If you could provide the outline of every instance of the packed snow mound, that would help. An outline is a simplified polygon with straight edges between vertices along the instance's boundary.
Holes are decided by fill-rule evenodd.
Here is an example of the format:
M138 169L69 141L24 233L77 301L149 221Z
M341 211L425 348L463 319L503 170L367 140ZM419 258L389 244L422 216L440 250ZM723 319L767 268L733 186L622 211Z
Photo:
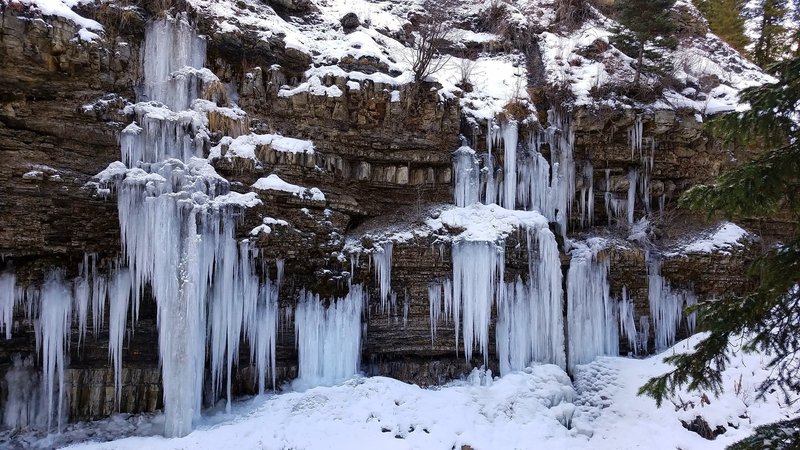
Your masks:
M205 417L192 434L176 440L155 436L163 426L163 416L156 414L136 416L120 415L94 422L69 425L61 435L40 436L24 432L14 435L14 443L33 448L54 448L83 441L70 448L90 450L159 449L213 449L229 447L233 441L240 449L283 448L324 449L384 448L389 449L450 449L468 445L477 449L557 448L607 450L645 448L658 450L691 449L721 449L749 435L759 425L797 416L790 406L783 405L779 393L769 393L762 399L757 398L757 386L769 373L765 366L770 357L760 353L742 353L738 344L730 346L731 361L723 376L724 394L678 392L672 401L657 409L653 398L637 396L637 390L648 378L665 373L671 367L662 362L663 357L678 352L690 352L704 335L697 335L679 343L662 354L643 359L601 357L592 363L576 366L574 386L564 371L555 365L539 365L501 377L491 377L491 372L476 370L466 379L437 388L425 389L385 377L355 378L338 385L257 397L234 405L231 414L222 411ZM711 442L684 427L681 421L690 422L700 416L713 429L721 425L726 431ZM8 443L9 436L0 434L0 445ZM103 443L84 441L91 440L117 440Z

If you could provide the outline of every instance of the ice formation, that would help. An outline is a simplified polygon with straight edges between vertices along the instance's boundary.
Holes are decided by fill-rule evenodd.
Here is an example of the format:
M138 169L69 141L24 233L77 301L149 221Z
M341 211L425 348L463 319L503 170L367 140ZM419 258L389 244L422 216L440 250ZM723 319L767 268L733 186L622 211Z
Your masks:
M389 314L395 306L395 297L392 296L391 282L393 243L388 241L376 246L370 256L375 274L375 278L379 287L380 305L380 314Z
M596 249L581 245L574 249L567 278L568 359L568 366L572 369L575 365L589 363L598 355L619 355L619 332L616 307L610 296L608 275L610 266L608 260L600 257Z
M462 207L479 202L480 175L478 162L475 156L475 152L471 148L464 146L454 152L454 173L455 177L454 200L456 205Z
M502 121L498 127L491 120L487 128L487 149L491 151L492 148L503 145L503 177L498 190L496 191L498 196L497 203L508 209L515 209L517 196L516 194L517 186L517 155L518 133L518 123L514 120ZM494 203L493 199L487 199L487 202Z
M41 350L42 360L42 382L47 408L47 428L51 429L54 419L60 432L64 416L65 398L65 367L67 363L67 357L66 353L71 322L72 299L70 286L66 284L60 272L51 272L47 277L39 293L40 307L39 318L35 323L35 329L37 348Z
M524 283L520 278L505 284L499 293L496 335L497 351L501 374L524 369L534 362L552 363L565 368L562 281L559 255L555 237L549 229L527 229L528 249L528 284Z
M459 317L463 331L463 345L465 360L470 362L476 343L484 359L484 364L488 363L489 323L493 300L504 274L504 250L494 242L459 240L452 243L453 273L453 301L451 309L455 324L456 348L459 341Z
M13 356L11 368L5 373L5 382L8 392L3 411L2 424L12 428L21 428L47 425L45 398L42 394L41 374L34 368L34 356L24 357L18 354Z
M352 285L346 297L332 301L327 309L318 295L305 291L301 293L295 314L295 337L298 350L298 379L294 384L299 387L311 387L319 385L332 385L358 373L361 351L361 317L365 297L363 288L359 285Z
M658 258L651 256L648 262L648 299L654 327L655 339L655 347L658 352L675 344L676 335L683 319L683 311L685 307L697 303L696 296L692 292L673 288L661 275L661 262ZM689 328L694 328L694 314L687 318Z
M5 329L5 339L11 339L13 324L13 314L15 303L16 280L13 272L10 271L0 274L0 329Z
M618 308L619 320L619 334L627 339L629 350L635 354L639 354L641 345L639 333L637 335L635 316L635 308L632 299L628 296L627 288L623 286Z

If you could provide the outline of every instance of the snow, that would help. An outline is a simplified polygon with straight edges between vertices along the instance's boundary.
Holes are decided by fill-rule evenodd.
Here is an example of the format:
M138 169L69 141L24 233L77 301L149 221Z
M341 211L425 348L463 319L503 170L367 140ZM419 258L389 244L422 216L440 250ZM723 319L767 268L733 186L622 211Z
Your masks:
M501 240L517 229L527 227L547 227L547 219L536 211L523 211L509 210L496 205L475 204L462 208L455 207L443 210L438 218L431 218L426 220L426 224L434 230L440 230L444 227L457 230L463 230L456 237L460 240L494 242Z
M99 38L98 35L89 30L100 31L104 30L102 25L96 21L83 17L72 10L72 8L82 4L90 3L94 0L14 0L14 2L18 2L28 6L34 7L40 11L42 15L49 16L59 16L73 22L82 28L77 32L81 40L89 42Z
M223 148L227 147L227 152L223 155L228 158L236 157L257 160L256 152L260 146L268 146L274 151L286 153L294 153L314 154L314 148L313 141L303 140L283 136L276 134L248 134L232 138L227 136L222 139L219 144L211 149L209 158L222 157Z
M335 85L327 86L323 85L319 76L314 75L309 78L307 82L302 83L295 88L282 87L278 94L281 97L289 97L306 92L316 96L340 97L344 94L339 87Z
M317 188L306 188L283 181L277 174L272 174L267 177L260 178L251 186L255 189L262 190L271 190L287 192L303 199L309 199L313 201L325 202L326 198L323 192Z
M730 222L724 222L712 230L701 234L692 241L683 245L676 250L667 254L669 256L692 254L700 254L717 253L726 254L744 247L744 242L751 238L751 234L742 228L735 224Z
M163 416L119 416L93 423L71 425L62 436L43 439L37 448L53 447L71 442L136 435L106 443L86 442L69 447L76 450L175 449L215 449L229 446L232 441L241 449L260 448L350 449L354 448L421 449L462 447L507 449L522 448L557 448L607 450L643 448L656 450L693 449L721 449L751 434L756 426L797 415L791 407L783 404L778 393L770 393L762 400L756 400L756 386L769 374L766 355L742 353L737 342L730 347L732 359L722 378L724 392L718 399L709 393L689 393L679 390L673 400L686 408L675 408L669 401L660 409L651 398L637 395L638 388L650 377L663 374L670 367L661 361L665 355L689 351L704 335L699 335L679 343L662 354L643 359L602 357L589 364L576 366L575 383L556 365L537 365L493 379L488 373L476 370L471 377L439 388L425 389L385 377L355 378L334 386L262 396L235 404L231 413L221 412L206 418L191 435L174 440L149 435L156 433ZM682 427L680 420L692 421L699 414L713 427L723 425L727 431L712 442Z

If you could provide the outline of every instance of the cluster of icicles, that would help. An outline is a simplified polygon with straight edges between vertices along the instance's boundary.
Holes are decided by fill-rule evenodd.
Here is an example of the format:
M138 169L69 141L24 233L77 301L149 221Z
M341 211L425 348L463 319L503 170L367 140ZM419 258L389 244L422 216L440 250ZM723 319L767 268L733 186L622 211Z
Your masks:
M122 393L122 346L128 321L134 329L141 299L148 287L156 301L165 413L165 435L174 437L188 434L202 407L206 358L210 361L212 395L216 400L224 389L230 408L232 371L238 364L240 341L247 340L259 392L275 386L276 338L279 314L278 295L283 274L283 261L275 261L275 281L269 279L267 266L255 267L257 252L248 241L236 241L235 224L243 208L261 203L255 193L241 194L230 191L229 183L202 157L208 140L206 112L213 109L232 110L197 97L218 81L205 65L205 42L184 18L170 18L148 24L143 52L144 79L139 92L139 102L131 108L137 120L123 130L121 138L121 162L113 163L100 175L100 193L116 192L124 257L107 275L99 274L95 260L87 258L75 280L66 280L60 272L50 273L41 288L17 289L12 273L1 274L0 283L0 326L10 338L15 305L24 304L28 318L35 323L37 342L44 370L40 380L22 374L34 373L31 359L19 358L7 376L12 396L6 401L3 422L10 426L61 424L65 408L65 372L71 326L75 321L80 331L79 343L84 339L91 304L92 331L96 337L102 326L108 303L109 357L114 368L117 404ZM360 358L361 306L363 296L355 285L348 296L323 308L319 298L303 292L295 315L300 377L307 385L333 383L357 373Z
M458 341L459 318L461 322L464 354L469 362L475 342L487 360L489 319L494 299L497 307L496 347L502 373L523 368L533 362L553 363L569 369L591 361L598 355L618 355L620 335L624 336L634 354L647 353L651 323L655 326L654 347L660 350L672 344L683 319L683 307L697 302L692 292L673 289L660 275L660 260L648 253L649 308L653 317L638 316L638 324L633 302L624 286L619 300L610 297L609 261L601 256L601 246L570 242L572 258L566 281L566 292L562 294L562 274L554 236L545 228L529 228L527 232L529 263L527 280L504 281L504 243L474 241L456 239L452 248L453 278L431 283L429 290L431 337L435 341L438 320L454 321ZM496 204L511 210L538 211L549 222L556 222L561 235L565 236L574 203L580 207L577 223L581 227L591 226L594 213L594 169L590 161L582 162L582 188L577 191L576 164L573 158L574 133L568 120L551 109L548 119L550 127L532 135L527 145L520 145L518 124L513 121L489 124L486 141L487 152L480 157L467 145L454 152L454 198L457 206L464 207L477 203ZM629 131L632 159L638 154L642 169L632 168L627 171L628 190L626 198L616 198L612 191L610 169L606 169L604 198L609 225L615 218L633 226L637 197L646 215L650 213L650 180L656 142L643 138L642 118L638 115ZM502 168L495 165L493 150L499 147L503 156ZM566 343L562 315L564 299L567 303ZM693 332L694 316L686 317L688 329ZM550 150L549 160L542 153L544 143ZM659 201L663 210L663 194Z
M114 368L117 402L122 394L122 347L128 321L134 327L145 288L156 299L167 437L187 435L202 406L206 359L210 362L212 397L231 396L231 382L243 339L247 341L260 393L276 382L276 334L282 317L294 316L300 386L332 384L358 372L361 352L362 312L369 295L360 285L351 285L346 297L332 301L326 309L318 295L303 291L294 310L279 311L278 296L283 276L283 261L274 262L274 279L249 242L235 239L235 224L243 209L261 202L254 193L237 194L203 157L208 141L206 112L218 106L198 93L219 80L204 66L205 42L184 19L166 19L148 24L144 49L144 78L138 103L131 108L137 119L121 133L121 159L99 175L104 184L98 192L116 192L124 256L106 276L98 271L96 260L87 256L76 279L66 280L60 272L52 272L40 288L17 288L13 273L0 274L0 329L10 338L15 305L24 305L27 316L35 325L42 370L39 376L30 358L19 358L7 375L11 394L4 407L3 422L9 426L61 423L65 407L65 370L72 323L78 324L80 345L90 324L95 337L101 329L108 305L109 357ZM574 135L567 120L551 112L552 126L522 147L516 122L489 126L483 171L473 150L465 146L454 153L455 203L461 208L480 202L539 212L542 219L526 225L528 276L505 282L505 246L503 242L459 239L452 240L453 277L431 282L428 290L432 345L442 322L454 324L456 345L470 364L476 348L488 363L491 313L497 310L496 348L502 374L539 362L568 368L591 361L596 355L618 355L620 335L624 335L635 352L647 351L650 319L641 315L638 325L633 303L624 290L620 300L609 295L609 263L589 246L574 246L565 292L557 242L547 223L555 221L564 236L576 194ZM695 301L691 294L673 290L661 277L657 260L650 269L650 301L657 349L671 344L682 318L682 307ZM393 243L388 242L373 249L370 262L376 278L381 314L396 308L397 294L391 288ZM652 156L643 153L639 121L632 132L632 151L639 151L645 166L644 182L632 168L629 197L618 201L606 194L609 217L619 217L627 206L627 223L633 223L637 184L646 193ZM584 182L578 200L581 225L590 225L594 214L593 167L583 163ZM495 171L491 148L503 144L503 168ZM551 151L549 160L540 152L545 142ZM410 301L406 292L404 317ZM562 311L567 300L566 322ZM519 148L527 153L518 159Z

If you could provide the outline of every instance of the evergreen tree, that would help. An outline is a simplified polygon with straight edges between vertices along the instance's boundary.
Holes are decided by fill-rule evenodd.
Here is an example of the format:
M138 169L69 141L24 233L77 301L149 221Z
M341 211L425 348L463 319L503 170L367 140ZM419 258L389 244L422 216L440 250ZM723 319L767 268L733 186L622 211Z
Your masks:
M760 19L759 24L759 36L756 41L753 53L753 58L758 65L764 68L782 59L788 48L787 34L787 30L784 25L789 10L787 6L787 0L762 0L757 6L755 13Z
M718 394L722 389L721 373L729 362L728 345L732 339L745 339L744 351L762 350L769 356L768 364L773 373L760 387L762 394L768 390L779 389L786 395L786 400L800 392L800 258L800 129L797 116L800 106L800 56L772 65L769 70L780 77L778 82L745 89L740 94L740 99L751 107L747 111L727 114L712 122L712 131L726 141L763 144L768 150L752 161L721 175L713 185L698 186L687 191L681 199L683 205L710 212L723 212L727 217L748 216L768 216L780 211L791 214L795 226L793 238L768 250L749 268L754 280L754 290L743 296L733 296L720 300L701 303L694 308L698 314L697 330L709 333L697 346L694 353L671 355L664 359L675 367L665 375L650 379L640 390L640 394L649 394L660 405L664 398L674 394L677 387L684 386L691 390L708 390ZM800 433L794 435L792 445L800 445ZM763 429L764 434L774 429Z
M737 50L743 53L750 41L744 33L745 25L745 19L743 15L744 0L699 0L695 3L708 21L711 31Z
M645 46L655 44L664 39L676 28L669 12L676 0L618 0L615 5L619 22L629 29L633 36L637 61L634 85L638 85L640 80L645 52ZM624 32L620 31L617 34L618 40L624 37Z

